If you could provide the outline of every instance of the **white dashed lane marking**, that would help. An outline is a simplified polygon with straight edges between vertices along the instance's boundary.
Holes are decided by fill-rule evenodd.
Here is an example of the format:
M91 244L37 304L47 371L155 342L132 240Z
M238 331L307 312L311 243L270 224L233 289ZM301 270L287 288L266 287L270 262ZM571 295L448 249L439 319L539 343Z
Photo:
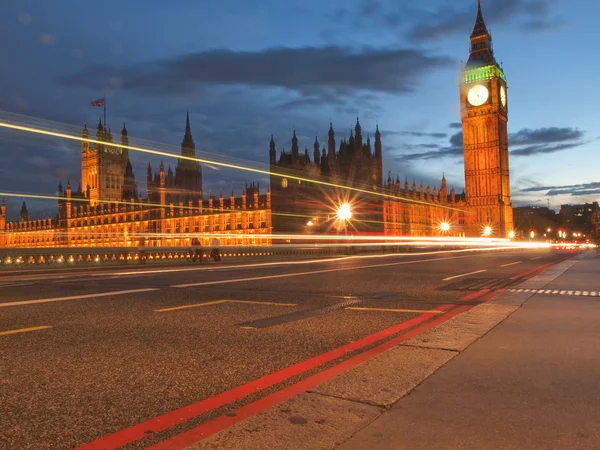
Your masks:
M562 295L575 296L579 296L600 297L600 291L583 291L563 290L539 289L540 290L532 289L508 289L508 292L523 293L543 294Z

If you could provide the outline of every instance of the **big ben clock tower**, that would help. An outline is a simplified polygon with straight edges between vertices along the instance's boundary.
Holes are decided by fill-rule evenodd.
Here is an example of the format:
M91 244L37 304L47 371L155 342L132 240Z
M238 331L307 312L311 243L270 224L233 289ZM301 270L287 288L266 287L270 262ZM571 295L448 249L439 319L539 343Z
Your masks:
M461 73L460 96L463 131L465 176L465 190L469 216L467 227L469 234L477 236L486 235L497 237L513 237L513 218L510 191L507 122L508 118L508 104L506 79L502 69L496 61L492 46L492 38L485 25L479 0L476 23L470 38L471 46L469 59Z

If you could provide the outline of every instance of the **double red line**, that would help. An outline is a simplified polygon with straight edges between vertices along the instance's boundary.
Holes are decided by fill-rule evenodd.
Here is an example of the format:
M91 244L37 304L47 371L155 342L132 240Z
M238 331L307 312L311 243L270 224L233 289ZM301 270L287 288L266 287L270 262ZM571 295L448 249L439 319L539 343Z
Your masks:
M404 331L405 333L294 384L244 406L227 415L216 418L149 448L156 450L171 450L184 448L243 420L310 389L426 331L476 306L447 304L402 323L268 375L198 402L146 421L78 447L79 450L115 449L165 430L287 380L293 377L376 343ZM477 303L483 303L505 291L501 290L482 290L463 297L458 301L465 302L477 300ZM564 258L517 275L511 279L529 278L568 258ZM441 317L439 311L444 313Z

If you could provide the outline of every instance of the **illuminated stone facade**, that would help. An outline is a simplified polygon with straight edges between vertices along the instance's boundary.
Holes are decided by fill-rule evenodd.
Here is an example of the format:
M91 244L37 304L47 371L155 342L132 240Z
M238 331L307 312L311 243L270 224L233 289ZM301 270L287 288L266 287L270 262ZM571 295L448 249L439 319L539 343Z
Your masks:
M448 194L446 179L442 177L439 193L436 187L431 192L430 185L425 189L422 184L417 188L415 181L410 187L407 179L402 187L398 177L394 185L389 177L385 192L396 198L386 198L383 203L384 207L384 235L389 236L463 236L465 232L465 224L466 216L464 194L457 196L453 187Z
M209 196L207 200L203 199L200 163L180 158L175 173L170 168L166 171L163 163L154 177L149 165L147 174L148 194L146 198L139 195L127 149L121 146L128 146L127 129L123 128L120 147L113 145L110 131L99 124L97 139L108 144L95 144L91 150L87 141L82 141L82 185L86 186L85 191L80 187L74 193L69 182L64 190L61 183L58 189L58 214L54 217L31 221L24 202L18 222L6 223L6 205L3 199L0 209L0 247L16 248L109 247L167 247L190 246L194 237L204 246L209 246L213 236L218 235L221 246L260 246L271 245L271 192L260 195L258 184L247 185L240 198L232 194L229 198ZM181 155L192 158L196 155L188 114ZM88 129L84 127L82 138L88 138Z
M463 129L464 160L466 201L469 214L467 226L469 235L481 235L481 231L487 227L491 228L493 237L509 237L513 231L513 215L510 192L508 137L507 125L508 117L508 107L506 78L494 55L491 36L486 27L479 3L476 23L470 38L471 42L470 57L463 70L460 88L460 100Z

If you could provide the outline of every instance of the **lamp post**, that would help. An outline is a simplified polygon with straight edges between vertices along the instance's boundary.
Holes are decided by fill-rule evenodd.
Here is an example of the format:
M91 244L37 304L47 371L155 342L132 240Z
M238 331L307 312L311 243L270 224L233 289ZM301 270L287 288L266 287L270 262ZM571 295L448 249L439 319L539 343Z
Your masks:
M352 217L352 211L350 205L347 203L343 203L345 204L340 205L337 211L337 216L338 218L344 225L345 234L347 234L347 226L348 222Z
M347 203L342 203L338 208L337 212L337 216L338 220L342 222L344 226L344 233L346 237L348 234L348 222L352 217L352 213L351 206ZM350 253L350 247L348 247L346 252Z

